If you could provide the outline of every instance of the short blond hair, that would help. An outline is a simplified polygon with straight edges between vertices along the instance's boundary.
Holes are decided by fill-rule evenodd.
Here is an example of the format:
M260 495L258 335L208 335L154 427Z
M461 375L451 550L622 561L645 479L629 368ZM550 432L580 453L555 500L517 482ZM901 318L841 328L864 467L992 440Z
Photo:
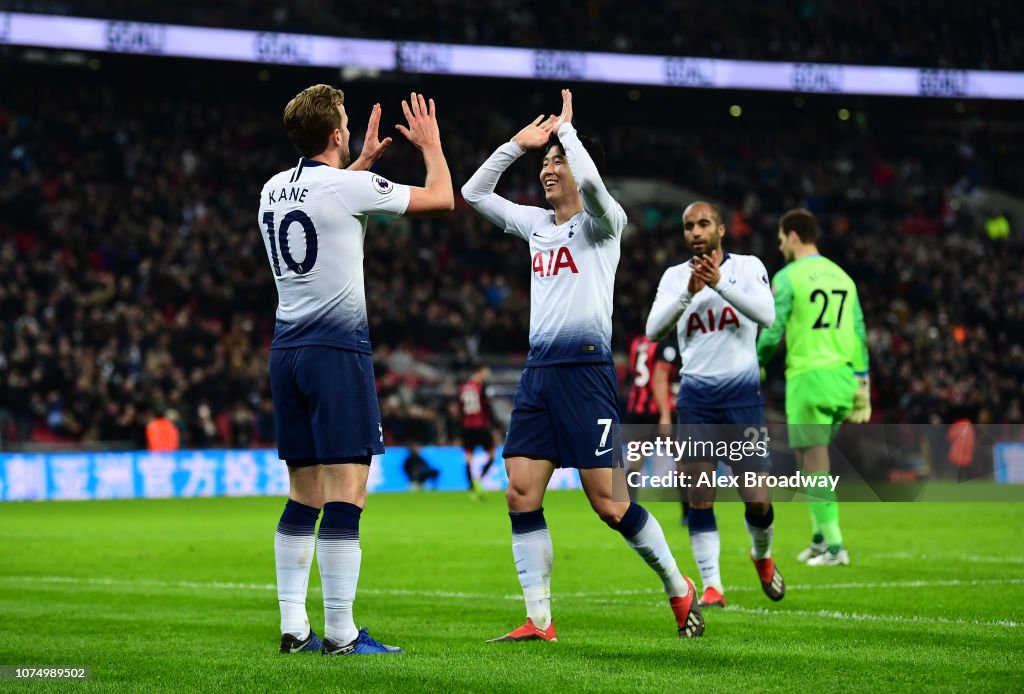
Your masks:
M314 157L325 151L328 139L334 130L342 127L341 116L337 107L344 102L344 93L339 89L323 84L316 84L305 89L288 102L284 110L284 125L288 138L297 151L304 157Z

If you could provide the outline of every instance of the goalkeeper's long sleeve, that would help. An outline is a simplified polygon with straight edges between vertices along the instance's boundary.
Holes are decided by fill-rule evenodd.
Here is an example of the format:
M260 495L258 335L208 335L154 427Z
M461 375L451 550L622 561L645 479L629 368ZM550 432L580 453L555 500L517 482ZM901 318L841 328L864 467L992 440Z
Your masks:
M757 341L756 349L759 363L764 367L774 356L780 343L792 311L793 289L785 268L772 277L772 290L774 295L775 317L771 326L762 331Z
M853 307L854 325L855 333L858 339L858 345L853 356L853 366L855 374L862 376L868 374L869 370L869 352L867 338L866 327L861 305L859 299L859 294L855 294Z

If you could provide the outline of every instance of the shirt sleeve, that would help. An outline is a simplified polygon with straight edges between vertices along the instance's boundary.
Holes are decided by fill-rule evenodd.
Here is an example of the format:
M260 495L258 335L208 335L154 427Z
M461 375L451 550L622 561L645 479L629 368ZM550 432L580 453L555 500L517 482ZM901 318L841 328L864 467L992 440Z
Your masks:
M793 292L791 283L786 272L782 270L776 274L772 281L772 291L774 298L775 320L768 329L762 331L757 341L757 353L759 362L763 367L774 357L792 311Z
M569 123L564 123L559 128L557 135L566 155L569 166L581 194L584 209L595 221L591 231L599 238L610 238L621 234L627 223L625 212L609 193L592 158L581 142L574 127Z
M869 368L869 351L867 341L866 327L861 305L859 300L859 296L855 291L853 309L854 321L854 329L858 342L854 352L853 365L855 374L859 376L867 375Z
M502 173L525 152L513 141L509 141L500 146L480 167L461 188L462 195L468 204L490 222L500 227L506 232L528 240L533 212L536 208L516 204L498 195L494 191Z
M766 271L762 262L757 257L748 257L743 264L747 267L738 267L734 273L735 283L728 281L719 281L715 289L719 295L746 317L764 328L772 326L775 321L776 310Z
M688 277L684 277L685 273L677 266L667 270L660 281L655 300L649 314L646 326L646 334L650 339L659 340L668 334L685 311L692 299L692 295L688 289Z
M395 183L377 174L367 171L349 171L345 170L333 188L351 212L356 215L380 214L394 216L402 216L408 208L410 196L410 186Z

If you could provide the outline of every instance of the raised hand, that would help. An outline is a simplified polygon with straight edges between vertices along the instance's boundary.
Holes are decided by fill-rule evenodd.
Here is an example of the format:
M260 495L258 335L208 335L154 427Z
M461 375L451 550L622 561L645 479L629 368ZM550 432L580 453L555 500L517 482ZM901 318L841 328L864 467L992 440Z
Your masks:
M397 124L396 127L412 144L425 153L429 151L441 151L441 143L436 115L434 99L427 100L420 94L412 92L408 102L403 100L402 107L408 126Z
M520 148L526 150L526 149L539 148L545 146L549 140L555 116L550 116L545 119L544 115L542 114L516 134L513 139Z
M569 89L561 89L562 101L562 110L560 115L556 117L551 128L555 131L564 123L571 123L573 117L572 94Z
M367 170L382 156L384 152L392 143L392 138L388 137L383 140L379 140L379 126L382 110L380 104L373 104L362 149L358 158L349 168L355 170Z
M693 265L693 275L704 284L713 288L716 287L721 278L720 271L720 265L722 257L721 253L717 248L708 254L694 258Z
M691 295L695 295L703 289L705 285L703 281L699 277L696 272L696 262L691 264L691 272L688 283L687 289Z

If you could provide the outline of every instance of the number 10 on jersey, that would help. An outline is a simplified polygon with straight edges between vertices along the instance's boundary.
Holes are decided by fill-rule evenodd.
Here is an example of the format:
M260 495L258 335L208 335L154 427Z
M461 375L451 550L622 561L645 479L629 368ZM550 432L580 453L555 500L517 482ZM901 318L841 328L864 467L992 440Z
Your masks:
M279 229L275 232L275 211L265 211L262 219L268 238L273 269L276 276L281 276L280 260L283 259L288 269L298 275L306 274L314 267L317 258L318 246L317 232L312 221L306 213L301 210L293 210L287 213L281 221ZM305 239L305 256L302 260L297 262L292 255L288 240L288 229L294 222L301 225Z

